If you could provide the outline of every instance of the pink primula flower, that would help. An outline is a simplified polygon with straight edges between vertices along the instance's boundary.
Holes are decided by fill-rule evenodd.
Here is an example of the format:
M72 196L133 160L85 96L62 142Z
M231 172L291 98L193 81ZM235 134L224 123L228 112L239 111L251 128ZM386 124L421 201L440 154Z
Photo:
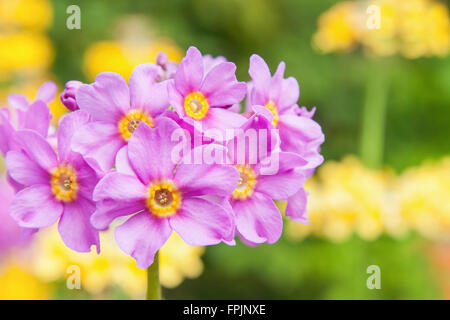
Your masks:
M307 162L295 153L277 151L275 143L263 143L268 148L263 150L254 148L261 145L262 136L260 133L256 144L245 146L245 157L236 152L238 143L234 142L232 146L228 143L228 160L234 163L240 174L240 180L231 197L231 205L235 215L236 231L246 243L252 244L267 243L275 243L281 236L283 223L281 214L272 200L286 200L300 190L305 181L304 168ZM264 129L269 137L264 137L264 141L277 141L271 136L274 135L271 115L267 116L262 107L256 107L257 113L247 120L244 126L245 130L253 129L259 132Z
M319 124L312 119L313 111L309 112L304 108L299 108L297 104L300 93L299 85L296 79L292 77L285 79L284 76L285 66L284 61L280 63L273 77L266 63L259 55L252 55L250 59L250 64L249 73L253 81L249 86L249 92L246 106L261 105L270 110L273 116L272 124L279 130L281 142L280 146L282 151L292 152L301 156L307 163L302 169L302 173L307 177L313 174L314 170L323 162L323 157L320 153L320 146L324 141L324 135ZM286 215L299 222L307 223L306 212L306 193L302 187L298 192L288 199L288 205L286 211Z
M272 112L273 116L273 124L279 131L281 141L280 150L297 153L308 161L308 167L314 169L323 162L323 158L320 154L319 146L324 142L324 137L320 125L316 122L306 113L304 109L299 109L297 103L300 93L299 85L296 79L292 77L284 79L285 63L281 62L273 76L271 76L270 71L265 61L260 56L253 54L250 59L250 64L249 73L253 81L250 86L247 104L248 106L259 105L264 106Z
M166 118L160 120L155 128L151 129L145 124L140 124L131 138L126 149L120 151L117 158L116 166L117 172L108 173L99 183L94 192L94 199L97 203L97 210L91 218L92 224L99 229L106 229L114 219L125 216L132 216L115 230L116 241L122 250L136 259L138 267L146 268L153 263L155 253L160 249L174 231L180 235L186 243L195 246L213 245L225 240L229 240L233 230L233 215L221 206L205 199L208 195L229 196L237 184L239 175L236 169L230 166L215 164L210 165L198 164L187 164L180 160L173 154L178 142L172 141L171 136L175 130L182 130L172 119Z
M92 192L98 181L95 171L85 162L80 154L73 152L70 146L71 138L77 129L88 121L89 115L81 110L65 116L58 129L58 139L57 154L45 139L34 131L27 129L18 131L14 137L22 150L8 152L6 158L6 168L13 179L26 187L17 193L10 207L10 213L12 217L22 228L43 228L52 225L59 220L58 229L62 239L69 248L81 252L89 252L92 245L96 245L99 252L99 240L98 231L90 225L90 216L95 210L95 205L92 201Z
M144 122L152 128L156 125L160 116L169 106L167 92L167 81L156 82L160 70L155 64L143 64L135 68L130 77L128 87L125 80L119 74L111 72L100 73L93 84L80 86L76 94L76 101L80 109L89 112L92 121L86 124L77 131L72 142L74 150L82 154L89 163L99 171L106 172L112 168L118 151L129 143L128 142L139 123Z
M209 57L203 58L199 50L194 47L190 47L185 56L181 62L173 79L168 85L170 103L181 118L190 124L201 125L200 131L204 131L210 129L216 129L216 130L239 127L247 120L241 115L227 110L227 107L241 102L245 96L246 92L246 84L243 82L238 82L235 75L236 67L234 63L222 61L222 58L215 60Z

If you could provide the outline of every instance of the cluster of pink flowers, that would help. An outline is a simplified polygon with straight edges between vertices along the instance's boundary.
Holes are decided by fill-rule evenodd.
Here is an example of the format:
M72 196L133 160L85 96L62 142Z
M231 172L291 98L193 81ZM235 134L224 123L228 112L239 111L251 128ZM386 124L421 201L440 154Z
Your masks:
M250 83L239 82L235 76L236 66L222 57L203 56L195 47L190 47L179 65L169 62L165 54L160 54L156 64L144 64L136 67L127 83L119 74L108 72L100 73L91 85L70 80L59 97L71 112L62 118L56 131L50 128L50 115L47 105L57 92L53 84L46 82L31 105L23 96L10 96L9 103L14 114L3 107L0 112L0 150L5 155L8 179L16 191L9 212L20 227L31 232L57 223L61 237L67 247L80 252L89 252L94 244L100 251L99 230L106 230L116 218L124 222L115 229L115 238L120 248L135 259L139 267L146 268L153 263L155 254L175 230L188 244L196 246L214 245L223 242L233 246L237 235L248 245L276 242L281 237L283 222L274 200L288 200L286 215L296 221L307 223L305 208L307 196L303 188L304 182L323 161L320 151L324 136L319 125L311 119L314 113L298 106L299 86L294 78L284 78L285 63L280 63L273 77L263 58L253 55L250 59ZM275 170L267 170L267 165L276 163ZM245 97L245 113L239 113ZM261 133L250 139L250 131Z

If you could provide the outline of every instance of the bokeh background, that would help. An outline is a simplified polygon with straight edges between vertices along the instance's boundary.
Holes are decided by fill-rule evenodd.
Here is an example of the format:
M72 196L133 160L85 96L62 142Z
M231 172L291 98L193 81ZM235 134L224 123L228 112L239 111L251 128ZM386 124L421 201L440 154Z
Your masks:
M53 79L61 90L67 80L92 82L96 74L103 71L117 71L127 79L135 65L154 61L159 51L165 51L171 60L179 62L188 46L195 45L204 53L223 56L236 63L238 79L247 82L249 57L253 52L262 55L273 71L281 60L287 62L286 74L297 78L301 89L300 106L317 107L315 119L321 124L326 137L322 150L326 161L308 182L310 226L306 226L286 221L282 239L276 244L250 248L241 243L234 247L223 245L207 248L189 247L174 235L161 252L161 275L166 299L450 299L450 42L449 1L413 0L342 1L328 0L202 0L136 1L80 0L75 2L81 9L81 30L67 30L67 8L73 0L8 0L0 2L0 106L7 106L7 94L24 93L32 99L41 83ZM13 193L2 177L0 185L0 299L118 299L141 298L145 295L145 272L136 268L134 261L121 253L107 231L103 236L103 252L100 256L74 253L65 248L54 230L44 230L25 243L17 237L18 230L6 213ZM382 105L382 121L369 131L366 141L361 137L367 128L367 111L375 104ZM381 7L381 30L368 30L366 24L368 6L374 3ZM72 265L80 266L82 290L67 290L67 268ZM381 269L381 290L368 290L366 268L375 264ZM369 142L384 134L385 141L379 161L371 162ZM54 126L59 116L67 111L57 98L51 105ZM377 82L384 100L372 98Z

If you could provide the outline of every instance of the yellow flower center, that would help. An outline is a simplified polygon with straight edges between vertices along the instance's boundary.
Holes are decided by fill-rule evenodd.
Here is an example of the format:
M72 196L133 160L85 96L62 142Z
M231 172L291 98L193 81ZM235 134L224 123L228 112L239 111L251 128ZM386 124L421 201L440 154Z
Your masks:
M243 165L238 165L234 167L236 167L240 174L240 176L238 184L234 191L233 190L232 198L236 200L244 200L252 196L253 193L256 186L257 180L257 175L251 167Z
M181 194L175 185L172 181L165 180L160 182L152 183L148 190L147 207L151 213L159 217L166 217L173 216L177 211L180 208L182 199Z
M74 201L77 197L77 193L79 188L77 181L77 177L75 169L69 165L62 164L51 172L51 189L55 197L58 201L65 202L70 202Z
M278 112L276 106L274 102L270 100L265 106L267 109L271 111L273 115L273 119L272 123L275 128L278 124L279 118Z
M209 109L209 105L207 100L201 92L193 92L191 93L185 97L184 104L185 111L187 115L196 120L198 120L203 119L206 115Z
M136 109L132 110L121 119L118 124L118 129L124 140L128 141L141 122L144 122L152 128L154 127L154 122L152 118L149 114L141 110Z

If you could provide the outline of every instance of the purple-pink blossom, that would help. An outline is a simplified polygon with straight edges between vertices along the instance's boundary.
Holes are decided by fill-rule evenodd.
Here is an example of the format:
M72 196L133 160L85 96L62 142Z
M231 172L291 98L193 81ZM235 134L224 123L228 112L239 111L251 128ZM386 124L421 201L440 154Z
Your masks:
M266 107L273 115L273 124L279 131L281 142L280 147L282 151L292 152L301 156L308 163L301 169L307 178L313 174L315 169L323 162L323 157L320 153L320 147L324 140L324 135L319 124L312 119L315 109L310 114L305 107L299 108L297 104L300 95L300 91L298 83L296 79L292 77L285 79L284 76L285 66L284 61L280 63L273 77L266 63L259 55L252 55L250 59L250 64L249 73L252 79L252 83L249 86L247 105L260 105ZM288 199L288 203L286 211L286 215L299 222L307 223L306 212L306 193L302 187L298 192Z
M320 125L312 119L311 115L298 107L297 103L300 95L300 91L298 83L294 77L284 78L285 65L283 61L280 63L273 77L266 63L259 55L252 55L250 59L250 64L249 73L252 79L249 91L247 104L250 106L256 105L260 105L265 107L271 111L273 115L273 124L279 131L281 142L281 150L286 151L293 152L298 154L308 161L308 167L313 170L323 162L323 158L320 154L320 146L324 141L324 137Z
M276 149L276 145L268 144L267 150L252 150L261 145L259 136L256 144L245 146L243 161L238 161L239 153L232 150L237 150L236 144L232 147L228 146L228 155L232 160L239 172L240 176L239 182L231 196L230 203L235 216L237 234L248 244L271 243L278 241L282 232L282 217L273 200L286 200L297 193L301 189L305 179L304 168L307 162L297 154L290 152L282 152ZM263 138L267 141L275 141L270 137L273 133L272 116L260 108L256 108L258 112L248 119L243 128L267 132L268 137ZM252 153L259 156L251 156Z
M181 118L185 121L191 124L195 124L200 126L199 130L235 128L240 126L245 122L245 118L237 113L227 110L227 107L241 102L246 94L246 84L243 82L238 82L235 75L236 67L234 63L222 61L217 61L205 64L204 59L198 49L194 47L190 47L178 68L173 80L169 84L168 88L170 103Z
M0 108L0 150L6 157L7 179L16 191L15 197L7 190L9 213L19 227L8 227L13 233L17 231L30 233L57 223L62 240L70 249L88 253L94 244L100 250L99 231L109 228L116 219L123 223L115 229L116 242L123 252L133 257L140 268L147 268L153 263L155 255L174 231L187 243L196 246L214 245L223 242L234 246L236 234L247 244L274 243L281 237L283 225L282 215L273 201L278 200L288 201L285 215L298 222L307 223L305 181L323 161L320 149L324 136L320 125L312 119L315 111L298 106L300 90L297 80L292 77L284 78L285 64L281 62L273 76L264 60L255 54L250 57L250 83L239 82L236 77L236 66L222 57L203 56L197 48L190 46L180 64L170 62L164 52L158 55L156 63L139 65L133 71L128 82L117 73L109 72L99 73L92 85L70 80L60 95L61 101L71 112L62 119L54 136L49 134L50 113L47 105L56 95L56 85L48 81L41 87L35 101L30 103L22 95L12 95L7 99L11 108ZM246 102L246 114L240 113L244 97ZM0 236L0 250L6 241Z
M91 219L93 225L99 229L107 228L114 219L125 216L131 217L115 230L116 241L122 250L136 259L137 265L142 268L147 268L153 261L155 254L167 240L173 231L177 232L188 244L196 246L213 245L225 240L231 240L234 223L232 215L223 207L206 199L207 195L229 196L236 186L239 176L237 170L230 166L215 164L186 164L173 156L172 152L177 143L171 140L172 133L180 128L173 120L166 118L159 121L156 127L152 129L144 123L139 125L129 142L127 148L121 150L117 158L116 171L107 174L99 183L94 192L94 199L97 203L97 209Z
M167 81L156 82L158 75L158 67L153 64L144 64L136 67L133 71L128 84L119 74L111 72L100 73L93 84L83 85L77 90L76 99L80 109L89 113L92 121L81 127L75 134L72 142L74 150L82 154L87 161L99 171L106 172L112 168L117 154L128 142L139 123L143 122L153 128L157 123L158 119L169 106L167 91Z
M98 231L92 227L89 221L91 215L95 210L95 205L92 199L92 193L98 181L95 171L86 163L82 156L71 149L71 139L74 133L82 125L88 122L89 115L81 110L65 116L60 125L58 132L58 144L56 152L45 138L32 130L26 129L17 131L14 137L21 149L9 151L6 156L6 165L9 175L16 181L26 187L17 193L10 207L10 213L13 219L23 228L44 228L52 225L59 220L58 229L62 239L69 248L81 252L89 252L92 245L96 245L100 251Z

